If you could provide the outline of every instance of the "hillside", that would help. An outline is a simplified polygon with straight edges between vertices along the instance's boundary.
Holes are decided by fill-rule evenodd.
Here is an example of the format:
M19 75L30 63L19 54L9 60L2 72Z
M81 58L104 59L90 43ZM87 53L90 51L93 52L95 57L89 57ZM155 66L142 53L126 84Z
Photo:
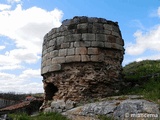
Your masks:
M160 95L160 61L158 60L145 60L143 61L137 62L133 62L127 65L123 68L124 82L127 84L128 88L123 90L123 94L141 94L148 99L153 100L159 103Z

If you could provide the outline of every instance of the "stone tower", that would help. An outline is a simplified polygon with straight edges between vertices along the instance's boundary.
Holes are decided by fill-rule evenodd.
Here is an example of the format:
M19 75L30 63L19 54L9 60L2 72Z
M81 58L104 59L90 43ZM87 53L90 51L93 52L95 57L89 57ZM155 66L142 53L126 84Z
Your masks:
M123 59L124 49L124 42L122 38L120 29L117 22L113 22L102 18L88 17L83 16L81 17L75 17L71 19L64 20L59 28L53 28L50 32L45 35L43 45L42 57L41 74L43 77L44 88L45 94L45 100L59 100L84 101L92 98L102 98L111 95L119 90L119 84L121 81L121 71L122 67L121 64Z

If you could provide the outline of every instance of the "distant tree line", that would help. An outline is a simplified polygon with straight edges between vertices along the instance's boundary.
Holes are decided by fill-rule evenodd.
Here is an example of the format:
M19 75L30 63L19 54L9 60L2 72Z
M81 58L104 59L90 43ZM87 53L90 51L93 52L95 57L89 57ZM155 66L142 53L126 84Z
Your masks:
M13 92L9 92L7 93L0 93L0 98L3 99L11 100L18 101L24 100L26 97L27 96L30 94L21 94Z

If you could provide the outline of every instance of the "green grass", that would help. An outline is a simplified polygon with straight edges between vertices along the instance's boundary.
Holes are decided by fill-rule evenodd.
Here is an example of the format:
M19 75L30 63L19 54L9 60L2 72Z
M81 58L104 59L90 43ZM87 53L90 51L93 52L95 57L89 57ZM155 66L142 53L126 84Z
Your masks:
M145 60L145 61L138 62L134 62L127 65L123 68L123 74L125 75L124 78L125 82L128 82L140 84L139 85L138 87L126 88L121 92L124 94L133 94L144 95L144 98L157 102L159 101L160 97L160 61Z
M10 114L9 117L10 117L14 120L69 120L69 119L59 113L40 113L39 115L35 116L32 117L24 113L19 113L17 114Z

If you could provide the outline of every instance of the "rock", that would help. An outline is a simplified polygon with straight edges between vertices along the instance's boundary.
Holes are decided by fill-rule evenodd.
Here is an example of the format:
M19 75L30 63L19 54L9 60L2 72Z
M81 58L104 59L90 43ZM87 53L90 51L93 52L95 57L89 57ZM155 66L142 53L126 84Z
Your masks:
M58 101L54 101L51 103L51 111L56 112L57 112L61 113L71 109L75 107L75 102L70 100L67 100L66 102L63 100L56 100ZM50 111L50 108L48 108L49 109Z
M53 101L51 104L51 108L58 109L65 109L65 104L64 100L56 100L58 101Z
M52 111L51 107L48 107L44 109L44 113L52 112Z
M136 98L136 94L135 96L127 96L131 98L129 98L122 100L123 99L117 100L107 100L100 102L91 103L75 108L72 109L62 113L62 114L67 116L73 120L77 119L77 115L80 118L86 119L89 117L96 120L97 118L98 120L97 115L102 115L110 117L112 117L117 120L127 120L134 119L138 120L149 119L158 119L158 117L160 114L159 105L149 101L142 99L135 99ZM139 97L138 95L137 97ZM116 96L115 98L117 98ZM131 99L132 97L133 99ZM83 119L79 119L81 120Z
M68 100L67 99L66 104L65 108L66 106L66 110L69 110L75 107L75 102L70 100Z

